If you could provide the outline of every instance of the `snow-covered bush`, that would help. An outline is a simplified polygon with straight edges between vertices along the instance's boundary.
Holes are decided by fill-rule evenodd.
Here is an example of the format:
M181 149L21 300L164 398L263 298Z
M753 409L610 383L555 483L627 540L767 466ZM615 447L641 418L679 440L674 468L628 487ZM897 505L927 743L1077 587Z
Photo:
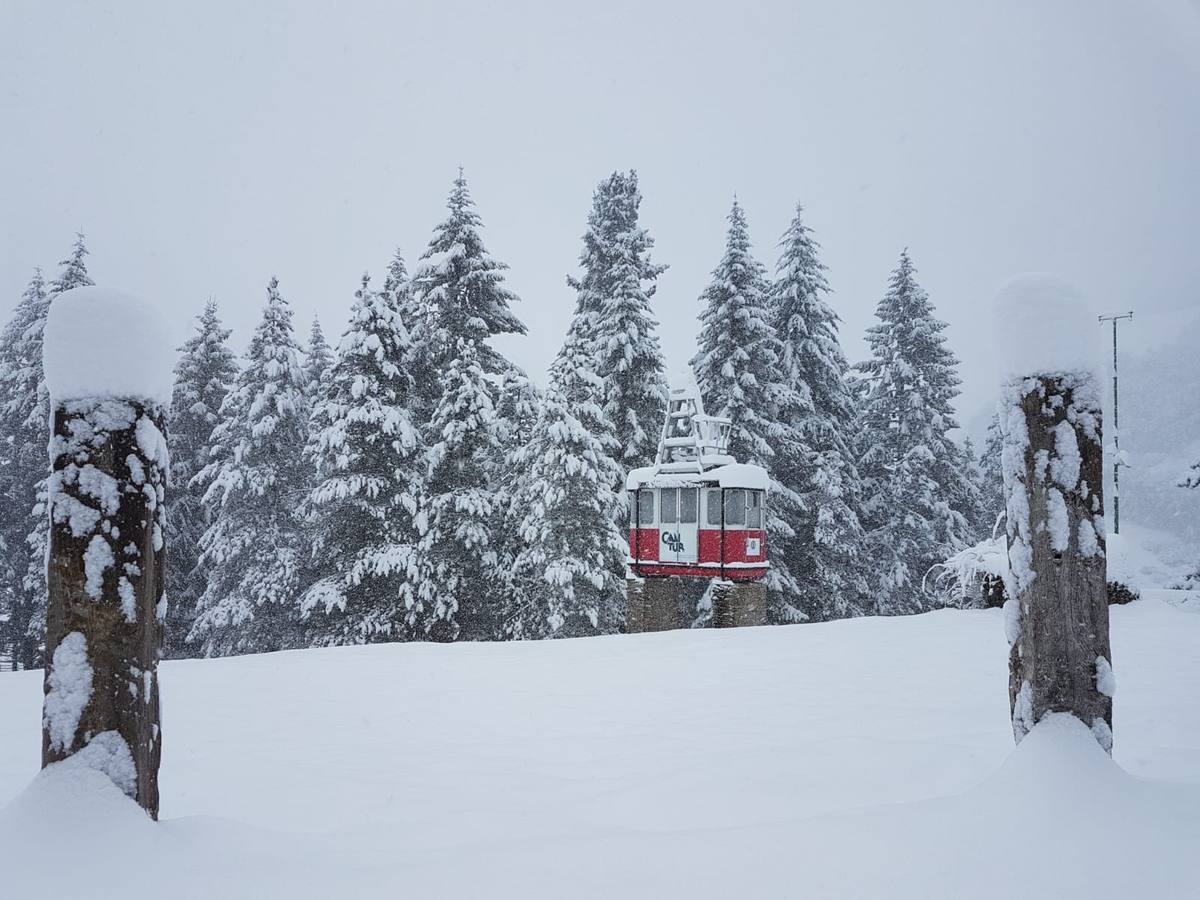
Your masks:
M942 597L945 604L965 608L977 608L996 605L995 599L1001 592L996 588L1003 585L1009 576L1007 548L1004 536L994 536L970 547L964 548L930 569L926 576L927 587L932 574L932 589Z

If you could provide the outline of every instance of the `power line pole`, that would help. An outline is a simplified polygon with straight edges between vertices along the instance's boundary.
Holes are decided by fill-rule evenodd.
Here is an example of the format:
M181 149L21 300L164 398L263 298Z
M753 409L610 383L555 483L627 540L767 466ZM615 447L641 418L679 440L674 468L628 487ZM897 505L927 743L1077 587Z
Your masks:
M1120 320L1133 318L1133 310L1124 314L1098 317L1100 324L1111 320L1113 333L1113 372L1112 376L1113 392L1113 426L1112 430L1114 454L1113 469L1113 534L1119 534L1119 470L1122 464L1119 447L1118 379L1117 346L1117 325Z

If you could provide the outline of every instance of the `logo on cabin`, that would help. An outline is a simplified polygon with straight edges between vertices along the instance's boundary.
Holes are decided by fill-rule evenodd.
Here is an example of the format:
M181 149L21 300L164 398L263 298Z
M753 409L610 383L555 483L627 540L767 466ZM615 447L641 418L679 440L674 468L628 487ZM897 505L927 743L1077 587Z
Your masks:
M684 552L684 544L679 533L664 532L662 535L662 542L667 545L670 550L676 554Z
M757 556L761 553L760 538L746 538L746 556Z

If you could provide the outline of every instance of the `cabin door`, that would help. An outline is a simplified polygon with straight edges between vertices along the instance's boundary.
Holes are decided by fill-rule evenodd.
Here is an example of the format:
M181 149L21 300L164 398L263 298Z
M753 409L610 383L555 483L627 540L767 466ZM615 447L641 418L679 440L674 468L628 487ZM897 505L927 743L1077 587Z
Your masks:
M697 488L671 488L661 490L661 507L659 560L668 563L695 563L698 559L699 495Z

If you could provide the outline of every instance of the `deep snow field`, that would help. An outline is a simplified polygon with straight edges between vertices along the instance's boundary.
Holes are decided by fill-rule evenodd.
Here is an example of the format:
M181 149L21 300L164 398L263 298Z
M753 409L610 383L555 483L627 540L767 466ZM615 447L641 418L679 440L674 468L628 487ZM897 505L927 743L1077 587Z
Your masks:
M372 646L164 664L163 821L155 826L100 774L66 766L37 777L41 673L0 675L0 879L6 896L314 897L587 897L1188 898L1200 891L1200 616L1190 607L1149 599L1111 611L1116 692L1115 763L1072 718L1044 722L1014 753L1006 699L1006 645L999 611L944 611L913 617L730 631L697 631L525 644Z

